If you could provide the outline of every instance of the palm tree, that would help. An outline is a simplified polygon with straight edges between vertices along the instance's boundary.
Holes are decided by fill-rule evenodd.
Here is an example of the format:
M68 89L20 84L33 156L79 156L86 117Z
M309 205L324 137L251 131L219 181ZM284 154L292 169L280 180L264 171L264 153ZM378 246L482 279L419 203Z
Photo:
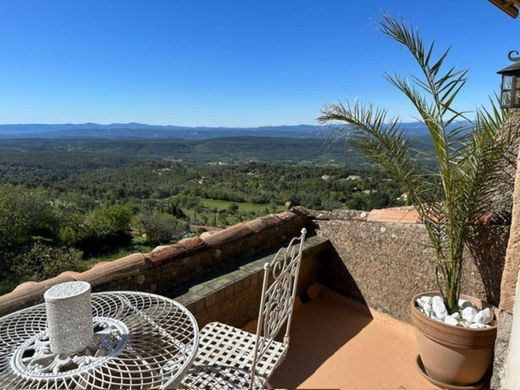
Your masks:
M407 49L419 66L422 75L406 77L386 74L386 79L406 96L418 112L418 119L427 126L434 147L436 167L433 172L426 171L417 164L420 153L412 148L402 128L399 118L389 118L386 110L358 103L338 103L325 105L318 120L322 123L347 125L338 128L340 132L348 136L359 150L375 161L398 181L423 220L438 261L435 272L439 288L450 313L458 309L464 248L472 233L474 225L486 216L487 206L493 195L491 182L504 153L517 135L514 130L500 131L509 112L499 109L491 98L491 109L479 108L473 121L469 121L465 112L454 109L454 101L466 83L467 70L445 69L444 63L449 53L449 49L435 57L435 41L426 47L418 30L385 15L381 22L382 31Z

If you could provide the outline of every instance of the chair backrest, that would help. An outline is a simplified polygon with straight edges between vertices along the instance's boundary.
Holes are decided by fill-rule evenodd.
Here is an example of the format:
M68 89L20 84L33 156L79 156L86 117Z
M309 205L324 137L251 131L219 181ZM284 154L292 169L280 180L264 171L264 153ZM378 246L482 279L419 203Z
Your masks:
M272 261L265 264L261 298L258 320L254 357L252 370L251 387L252 388L258 362L268 350L275 338L285 325L285 333L282 341L287 347L289 343L289 335L294 304L302 255L303 247L307 232L303 227L300 236L292 239L287 247L279 250Z

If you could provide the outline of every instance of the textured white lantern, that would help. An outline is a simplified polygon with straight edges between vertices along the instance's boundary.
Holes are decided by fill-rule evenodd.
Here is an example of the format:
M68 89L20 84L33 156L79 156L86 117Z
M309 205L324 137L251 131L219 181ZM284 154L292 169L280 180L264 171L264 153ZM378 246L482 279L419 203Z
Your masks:
M89 283L76 281L58 284L45 292L44 297L46 309L48 332L51 350L54 354L69 356L84 351L93 341L93 322L91 300L91 287Z

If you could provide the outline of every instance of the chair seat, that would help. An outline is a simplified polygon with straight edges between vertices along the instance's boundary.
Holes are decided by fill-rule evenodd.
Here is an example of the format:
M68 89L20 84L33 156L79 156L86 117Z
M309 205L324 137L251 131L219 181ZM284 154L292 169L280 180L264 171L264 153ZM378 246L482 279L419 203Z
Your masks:
M256 335L219 322L214 322L205 326L200 333L200 340L197 355L192 366L183 380L182 385L187 388L206 389L213 388L228 389L241 389L248 388L251 380L253 359L256 340ZM286 346L280 342L273 340L268 349L261 357L256 367L256 372L254 376L255 388L263 388L276 367L280 364L287 351Z

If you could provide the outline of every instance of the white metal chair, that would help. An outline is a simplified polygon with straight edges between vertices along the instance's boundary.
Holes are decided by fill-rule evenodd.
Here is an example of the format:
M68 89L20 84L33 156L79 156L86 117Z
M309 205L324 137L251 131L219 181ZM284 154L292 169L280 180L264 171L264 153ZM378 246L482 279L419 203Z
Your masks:
M214 322L207 325L200 332L199 348L192 367L182 381L182 385L187 388L206 389L243 389L264 388L273 372L281 363L286 356L289 344L289 335L303 247L306 235L306 229L302 229L300 236L292 239L287 248L280 249L272 261L264 265L264 275L256 335L222 323ZM282 341L274 340L285 324L285 333Z

